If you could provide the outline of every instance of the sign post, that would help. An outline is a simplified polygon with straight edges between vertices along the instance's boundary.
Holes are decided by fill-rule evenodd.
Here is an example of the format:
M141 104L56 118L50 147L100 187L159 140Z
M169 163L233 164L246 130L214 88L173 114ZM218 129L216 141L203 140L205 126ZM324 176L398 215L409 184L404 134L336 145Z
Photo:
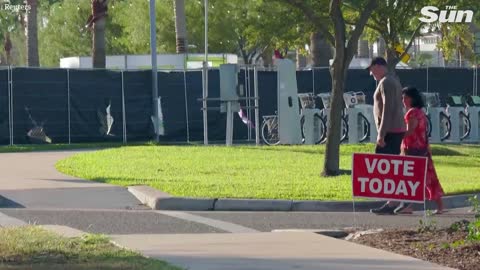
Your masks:
M427 162L427 157L393 155L375 154L353 153L352 182L353 198L363 198L416 203L423 203L426 212L425 196L426 184Z

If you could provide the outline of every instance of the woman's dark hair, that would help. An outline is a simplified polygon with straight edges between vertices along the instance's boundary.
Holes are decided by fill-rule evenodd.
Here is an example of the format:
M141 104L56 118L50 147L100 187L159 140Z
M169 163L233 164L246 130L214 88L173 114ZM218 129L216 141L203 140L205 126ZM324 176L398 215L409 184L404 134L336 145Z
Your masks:
M406 87L402 89L402 94L410 98L411 98L411 106L417 108L421 108L425 107L424 100L419 90L414 87Z

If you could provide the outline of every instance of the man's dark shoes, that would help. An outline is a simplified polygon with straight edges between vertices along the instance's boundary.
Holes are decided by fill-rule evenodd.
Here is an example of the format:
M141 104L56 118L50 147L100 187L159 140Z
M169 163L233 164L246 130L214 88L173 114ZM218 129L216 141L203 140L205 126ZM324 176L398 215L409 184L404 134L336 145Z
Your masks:
M395 211L396 207L389 206L388 204L384 204L382 207L375 209L371 209L370 212L379 215L394 215L394 209Z

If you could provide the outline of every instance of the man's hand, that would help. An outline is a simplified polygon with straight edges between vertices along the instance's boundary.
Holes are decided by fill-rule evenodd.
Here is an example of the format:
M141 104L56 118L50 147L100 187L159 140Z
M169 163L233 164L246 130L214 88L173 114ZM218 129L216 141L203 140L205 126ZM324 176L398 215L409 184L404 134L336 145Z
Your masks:
M383 137L379 136L377 136L377 145L381 147L385 147L386 144Z

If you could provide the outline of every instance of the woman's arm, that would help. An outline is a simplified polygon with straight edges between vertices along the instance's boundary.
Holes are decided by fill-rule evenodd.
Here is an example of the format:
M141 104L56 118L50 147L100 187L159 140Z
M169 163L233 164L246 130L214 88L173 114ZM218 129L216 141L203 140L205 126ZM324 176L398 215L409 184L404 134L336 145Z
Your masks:
M418 120L414 117L409 117L406 126L406 131L405 136L408 136L415 132L415 128L416 128L418 124Z

